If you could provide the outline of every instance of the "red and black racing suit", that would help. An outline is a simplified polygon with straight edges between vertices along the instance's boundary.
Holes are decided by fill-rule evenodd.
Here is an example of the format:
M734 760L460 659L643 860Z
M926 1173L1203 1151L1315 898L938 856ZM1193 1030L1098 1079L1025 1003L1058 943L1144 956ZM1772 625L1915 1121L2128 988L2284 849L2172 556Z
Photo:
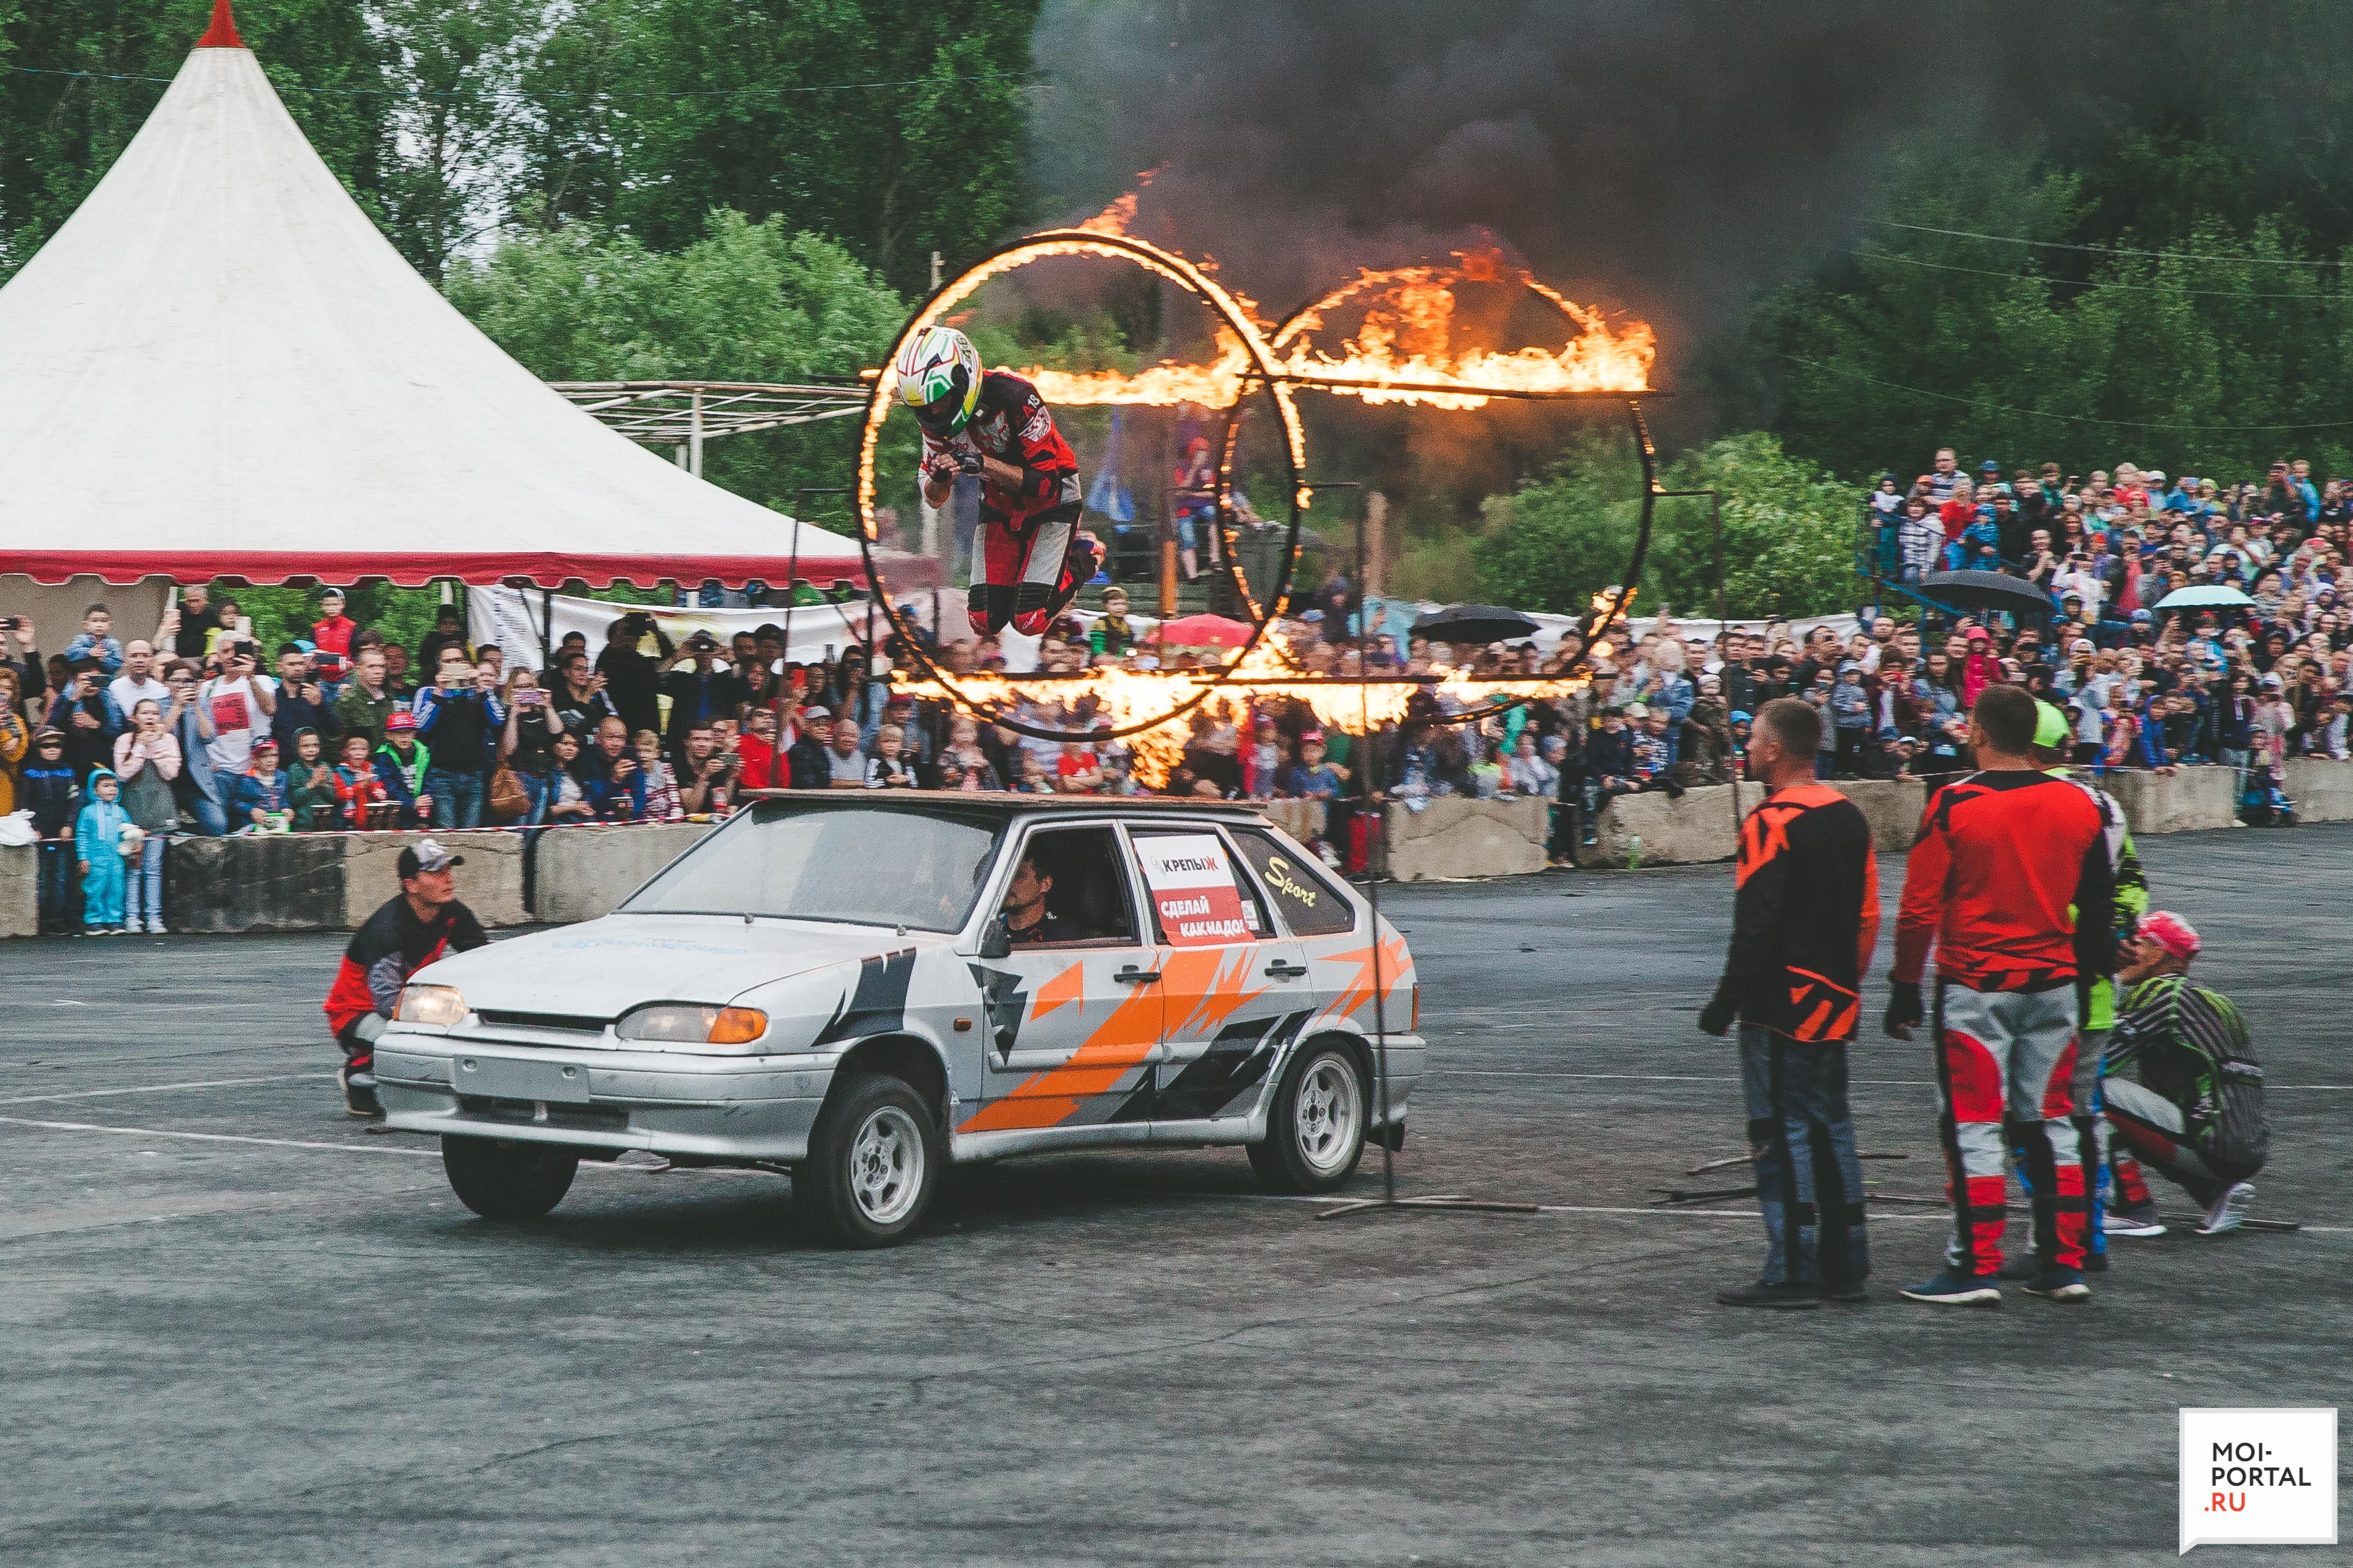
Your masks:
M981 568L970 594L970 621L976 635L994 636L1009 624L1027 636L1042 635L1093 571L1092 552L1081 549L1076 530L1083 498L1076 458L1032 383L1006 370L990 370L983 375L977 408L962 431L944 440L923 433L922 464L927 475L941 462L972 451L1020 469L1020 485L1011 489L984 477L980 495Z
M353 1074L370 1073L373 1066L373 1039L361 1037L358 1027L370 1015L391 1020L408 977L448 951L464 952L483 946L489 940L476 919L463 903L453 900L442 908L431 922L418 920L404 894L389 900L370 917L350 941L323 1005L332 1032L346 1054L348 1070Z
M2084 982L2113 972L2114 875L2104 812L2089 793L2066 778L2020 770L1980 773L1944 787L1930 799L1907 865L1891 979L1900 987L1918 985L1933 942L1938 965L1934 1009L1941 1121L1956 1225L1947 1263L1955 1273L1994 1278L2000 1270L2006 1215L2005 1134L2025 1154L2037 1251L2047 1265L2081 1268L2088 1218L2087 1187L2072 1119Z
M1748 1132L1768 1243L1761 1279L1774 1284L1858 1285L1868 1274L1863 1186L1849 1098L1846 1047L1858 1031L1861 982L1875 945L1880 918L1876 866L1870 826L1858 806L1828 786L1809 784L1777 790L1742 821L1736 864L1735 927L1723 976L1709 1008L1712 1032L1736 1012Z

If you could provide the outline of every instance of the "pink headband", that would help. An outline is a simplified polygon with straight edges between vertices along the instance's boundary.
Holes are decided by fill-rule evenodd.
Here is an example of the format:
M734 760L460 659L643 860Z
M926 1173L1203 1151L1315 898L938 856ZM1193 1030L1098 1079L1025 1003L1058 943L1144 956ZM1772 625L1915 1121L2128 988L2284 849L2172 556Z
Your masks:
M2143 917L2138 922L2137 935L2155 942L2173 956L2185 961L2193 957L2201 950L2200 940L2193 929L2179 916L2168 911L2156 911Z

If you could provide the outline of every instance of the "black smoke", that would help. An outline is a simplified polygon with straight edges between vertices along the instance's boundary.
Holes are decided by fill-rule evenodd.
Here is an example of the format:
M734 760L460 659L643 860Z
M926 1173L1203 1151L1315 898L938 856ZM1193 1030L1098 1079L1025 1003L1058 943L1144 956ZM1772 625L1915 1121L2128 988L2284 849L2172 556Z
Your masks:
M2105 68L2055 37L2061 5L1830 0L1048 0L1035 38L1036 64L1050 76L1033 122L1032 171L1052 218L1094 208L1155 167L1135 232L1219 258L1225 276L1278 313L1366 266L1437 257L1490 236L1576 299L1644 315L1660 329L1664 382L1796 255L1850 235L1883 158L1906 131L1957 119L2000 136L2030 107L2038 128L2064 108L2070 74Z

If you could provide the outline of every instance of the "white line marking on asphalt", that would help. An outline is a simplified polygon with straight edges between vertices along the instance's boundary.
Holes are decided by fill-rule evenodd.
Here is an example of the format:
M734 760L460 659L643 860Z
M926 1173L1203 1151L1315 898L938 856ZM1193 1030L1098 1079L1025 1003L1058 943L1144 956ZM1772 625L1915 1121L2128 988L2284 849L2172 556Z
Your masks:
M334 1074L304 1073L151 1085L124 1088L65 1092L0 1099L0 1107L56 1101L230 1087L248 1086L284 1081L333 1079Z
M1426 1068L1424 1077L1458 1076L1534 1078L1642 1082L1739 1083L1740 1078L1727 1075L1647 1075L1576 1072L1547 1069L1482 1069L1443 1068ZM2268 1090L2338 1091L2353 1090L2353 1084L2265 1084ZM1935 1087L1934 1080L1852 1079L1852 1085L1894 1087Z
M325 1151L342 1152L388 1153L427 1158L438 1158L438 1152L384 1144L339 1143L54 1121L0 1116L0 1123L44 1130L78 1131Z

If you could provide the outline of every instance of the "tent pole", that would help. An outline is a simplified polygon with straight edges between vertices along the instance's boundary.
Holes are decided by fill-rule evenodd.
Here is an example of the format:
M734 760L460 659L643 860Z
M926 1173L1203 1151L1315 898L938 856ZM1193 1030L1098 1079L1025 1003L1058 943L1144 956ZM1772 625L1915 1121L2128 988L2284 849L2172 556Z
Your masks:
M542 669L546 670L552 664L553 641L552 620L552 590L542 587L542 623L540 628L540 639L543 656Z
M690 472L699 479L703 474L703 445L704 441L703 395L698 388L691 395L690 446L691 455Z

